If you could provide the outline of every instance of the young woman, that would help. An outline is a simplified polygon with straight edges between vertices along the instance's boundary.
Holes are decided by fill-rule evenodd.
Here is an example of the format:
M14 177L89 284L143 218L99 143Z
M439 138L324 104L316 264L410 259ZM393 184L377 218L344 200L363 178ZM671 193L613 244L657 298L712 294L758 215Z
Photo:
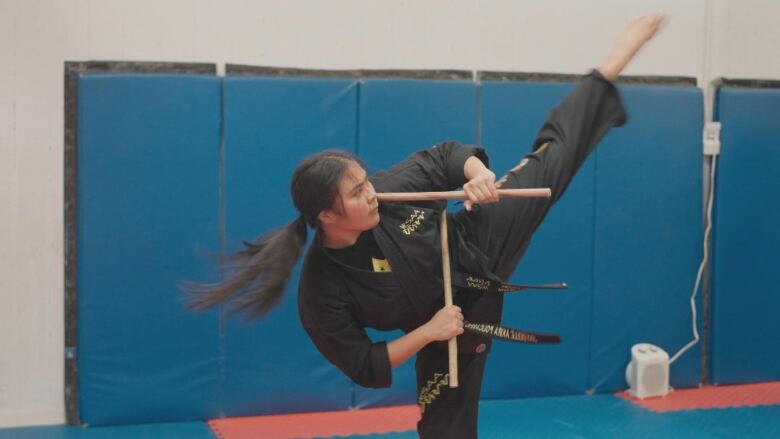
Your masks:
M277 232L264 236L234 257L239 270L221 283L196 288L193 307L202 309L234 299L235 308L261 317L278 301L286 281L306 242L307 225L317 233L306 255L299 284L298 299L301 322L319 351L357 384L368 387L385 387L391 385L392 369L416 354L418 401L422 415L417 428L422 438L471 438L477 436L477 411L483 373L491 340L473 332L464 333L464 320L482 323L500 324L503 295L479 293L468 288L455 288L453 306L443 306L438 218L443 202L378 203L376 192L450 191L462 186L467 196L464 210L448 217L449 241L453 271L496 281L508 279L551 205L558 200L586 157L611 127L622 125L627 117L613 82L631 58L656 33L664 19L664 15L648 15L631 22L603 63L580 81L579 85L552 111L534 141L531 152L497 183L484 150L452 142L440 144L415 154L385 172L369 177L358 159L344 152L326 151L305 159L292 176L291 193L300 217ZM514 198L498 201L496 187L515 188L551 187L551 199ZM459 388L449 389L447 340L458 335ZM389 342L372 342L366 334L365 327L383 330L403 329L405 335Z

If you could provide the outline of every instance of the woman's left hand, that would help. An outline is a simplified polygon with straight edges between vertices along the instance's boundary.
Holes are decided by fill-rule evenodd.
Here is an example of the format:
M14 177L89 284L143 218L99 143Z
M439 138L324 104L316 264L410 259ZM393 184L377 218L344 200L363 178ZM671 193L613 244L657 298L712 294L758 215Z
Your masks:
M494 203L499 201L499 197L495 181L495 173L484 167L478 172L462 187L465 193L467 198L463 205L467 211L471 211L474 204L481 204Z

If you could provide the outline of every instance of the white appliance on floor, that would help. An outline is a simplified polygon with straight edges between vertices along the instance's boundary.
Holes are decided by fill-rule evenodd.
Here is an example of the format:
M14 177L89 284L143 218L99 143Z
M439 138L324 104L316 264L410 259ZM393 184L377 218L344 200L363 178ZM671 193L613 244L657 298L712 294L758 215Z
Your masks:
M629 386L629 394L639 399L663 396L667 395L670 389L669 384L669 355L662 349L654 345L647 343L639 343L631 347L631 360L626 368L626 379Z

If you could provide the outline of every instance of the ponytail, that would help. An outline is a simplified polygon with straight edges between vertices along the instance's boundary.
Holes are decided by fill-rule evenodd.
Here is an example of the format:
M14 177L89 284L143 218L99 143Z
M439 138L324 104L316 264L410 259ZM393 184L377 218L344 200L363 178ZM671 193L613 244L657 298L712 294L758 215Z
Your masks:
M259 318L268 313L281 299L285 286L306 242L307 234L307 225L302 215L284 227L261 236L254 242L244 242L245 249L223 259L233 271L221 282L210 284L183 284L181 288L191 293L188 309L202 310L223 304L234 298L230 313L245 313L250 316Z
M231 312L242 312L254 317L263 317L280 301L286 283L306 243L307 224L315 229L319 228L318 214L333 207L339 194L339 182L350 162L361 164L356 156L343 151L327 150L308 157L300 163L293 173L290 189L293 202L300 215L297 219L282 228L263 235L252 243L244 242L245 248L238 253L220 258L232 270L224 280L213 284L184 283L179 286L190 293L189 309L200 310L231 302Z

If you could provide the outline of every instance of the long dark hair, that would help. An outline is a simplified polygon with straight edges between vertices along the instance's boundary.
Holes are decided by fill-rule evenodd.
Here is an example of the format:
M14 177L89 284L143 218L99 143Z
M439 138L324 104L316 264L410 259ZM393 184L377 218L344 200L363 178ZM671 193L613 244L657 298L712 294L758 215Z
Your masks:
M281 299L287 280L305 245L307 236L307 225L318 231L319 227L318 216L320 212L334 207L339 194L339 183L350 162L361 163L353 154L337 150L327 150L308 157L298 165L293 174L290 187L293 203L301 216L282 228L265 233L253 242L243 242L244 249L234 254L221 257L222 262L229 273L222 281L212 284L182 283L180 287L191 294L188 299L190 309L201 310L232 301L231 313L238 312L254 317L261 317L268 313Z

